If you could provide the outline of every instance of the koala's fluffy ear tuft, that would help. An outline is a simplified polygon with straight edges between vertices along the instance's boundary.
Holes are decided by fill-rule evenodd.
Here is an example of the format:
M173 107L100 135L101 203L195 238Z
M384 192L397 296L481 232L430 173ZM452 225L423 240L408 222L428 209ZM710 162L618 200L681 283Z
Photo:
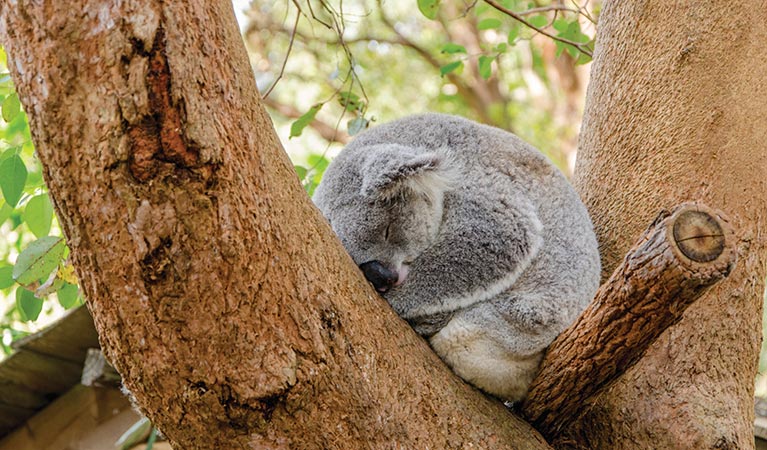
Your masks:
M362 186L362 195L375 201L380 200L385 201L409 195L424 195L432 199L450 188L453 183L453 177L447 163L445 156L435 152L417 153L406 147L395 145L392 145L370 150L375 150L366 161L364 172L365 176Z

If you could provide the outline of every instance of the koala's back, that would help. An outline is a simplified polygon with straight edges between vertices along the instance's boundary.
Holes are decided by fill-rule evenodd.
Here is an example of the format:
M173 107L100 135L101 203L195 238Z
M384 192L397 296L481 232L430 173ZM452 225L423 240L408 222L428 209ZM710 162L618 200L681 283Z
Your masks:
M438 150L447 153L452 163L461 170L459 181L471 187L478 184L486 186L511 202L520 195L532 203L543 226L543 245L534 262L517 281L514 286L515 291L533 291L543 289L552 294L562 294L558 306L569 310L567 316L577 316L591 299L599 284L600 261L592 225L587 212L577 194L561 172L540 152L516 136L503 130L479 124L456 116L429 113L408 117L376 127L360 135L347 147L347 151L378 144L394 143L430 151ZM471 195L488 189L457 189L453 195Z

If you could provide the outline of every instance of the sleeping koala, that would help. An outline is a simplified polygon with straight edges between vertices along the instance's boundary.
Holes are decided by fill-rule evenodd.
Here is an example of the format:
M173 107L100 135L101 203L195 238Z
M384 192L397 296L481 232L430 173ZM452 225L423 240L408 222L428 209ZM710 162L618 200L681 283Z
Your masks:
M313 199L366 277L400 315L425 337L439 356L463 379L487 392L508 401L523 400L545 350L555 337L573 322L595 294L600 279L600 259L592 226L583 203L562 174L538 151L510 133L453 116L428 114L407 117L366 131L349 144L328 167Z

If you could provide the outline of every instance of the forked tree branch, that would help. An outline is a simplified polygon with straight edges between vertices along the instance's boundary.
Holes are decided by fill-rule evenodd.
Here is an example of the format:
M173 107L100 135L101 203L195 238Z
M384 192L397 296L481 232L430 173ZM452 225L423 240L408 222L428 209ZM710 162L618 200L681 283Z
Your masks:
M681 319L684 311L710 287L730 274L736 262L736 240L732 227L722 213L699 203L684 203L671 213L663 212L630 250L622 263L597 293L591 304L574 324L559 336L549 348L523 407L524 416L556 447L558 442L578 440L571 429L594 399L643 356L648 347L669 327Z

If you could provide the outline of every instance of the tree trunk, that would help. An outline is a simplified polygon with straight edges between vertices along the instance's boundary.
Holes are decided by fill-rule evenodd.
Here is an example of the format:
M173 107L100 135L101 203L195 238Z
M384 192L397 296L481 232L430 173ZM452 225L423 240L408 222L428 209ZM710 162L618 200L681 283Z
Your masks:
M167 435L175 448L549 448L537 432L503 408L458 379L367 284L302 189L263 109L229 1L164 2L159 0L43 2L3 1L0 36L9 56L9 65L26 111L44 173L106 354L151 420Z
M735 271L690 308L681 322L666 331L641 360L588 412L579 429L592 448L638 448L741 449L753 447L753 383L761 335L762 299L767 258L767 152L767 83L763 64L767 57L767 2L726 3L686 1L669 3L626 0L606 2L599 22L597 42L574 181L592 215L599 238L605 274L610 274L656 212L687 200L700 200L730 215L739 240L739 261Z

